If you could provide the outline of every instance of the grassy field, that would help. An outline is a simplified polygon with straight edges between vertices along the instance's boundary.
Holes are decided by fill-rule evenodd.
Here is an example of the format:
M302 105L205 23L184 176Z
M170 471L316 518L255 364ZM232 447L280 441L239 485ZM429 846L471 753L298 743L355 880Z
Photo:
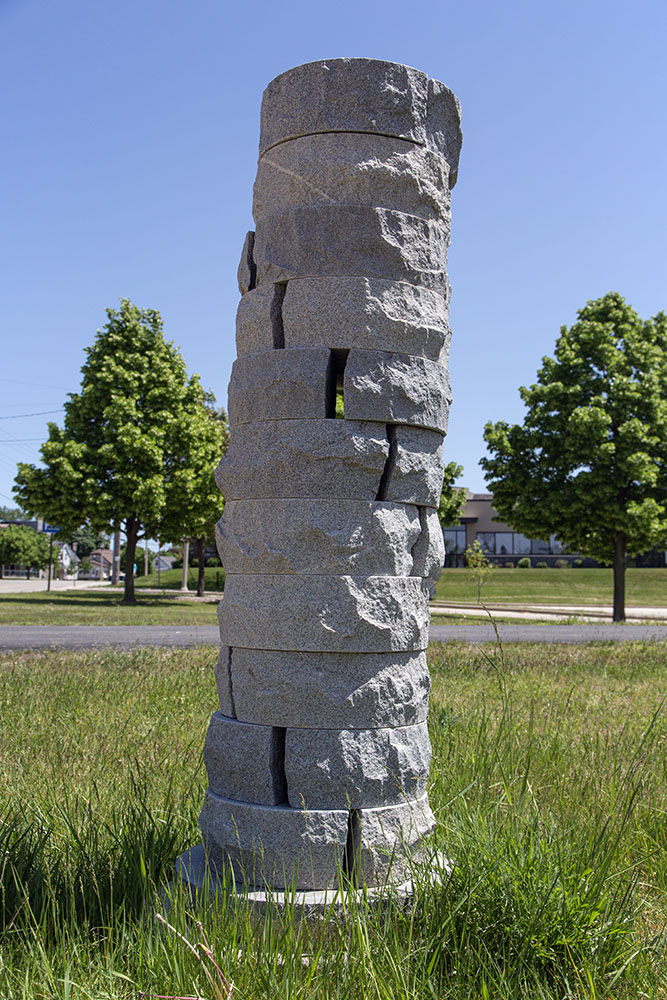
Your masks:
M170 625L215 624L219 595L206 600L196 601L174 597L164 598L157 595L139 595L135 605L123 605L121 591L94 590L85 591L72 591L0 594L0 625L146 625L161 624Z
M572 604L611 605L613 594L613 578L611 569L513 569L495 568L482 587L482 600L486 602L509 602L523 604ZM667 569L643 569L629 568L626 572L626 602L628 606L637 605L667 606ZM466 569L444 569L437 585L437 599L447 601L477 602L477 586Z
M182 583L182 569L174 569L160 572L158 581L158 573L156 572L135 579L135 587L172 590L180 590ZM205 589L208 591L221 592L224 588L225 572L221 567L205 567ZM188 571L188 587L192 592L196 592L198 573L197 568L190 567Z
M193 943L207 938L221 970L234 984L234 999L295 998L354 1000L469 1000L479 998L562 1000L667 996L664 930L667 917L667 728L661 707L667 679L667 643L564 646L433 645L429 651L433 680L430 725L433 748L430 795L438 826L434 844L456 862L444 885L433 885L417 869L415 906L403 909L389 900L382 911L354 906L345 927L329 926L327 935L291 920L254 925L246 909L223 900L219 908L197 908L177 893L168 919ZM77 653L19 653L0 657L0 802L0 994L1 1000L134 998L141 995L217 997L203 966L181 939L148 918L179 851L200 839L196 820L206 787L201 754L208 718L216 706L213 673L216 649L201 647L191 651L148 650Z

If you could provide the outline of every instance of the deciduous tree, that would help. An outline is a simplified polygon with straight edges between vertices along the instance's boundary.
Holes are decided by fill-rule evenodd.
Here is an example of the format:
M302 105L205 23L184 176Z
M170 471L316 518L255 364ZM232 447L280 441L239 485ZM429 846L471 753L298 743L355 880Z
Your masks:
M134 566L137 541L142 537L179 537L189 512L183 505L193 478L200 467L194 458L202 434L206 435L208 418L203 410L206 397L197 375L188 377L183 359L173 343L165 341L160 313L121 300L120 311L107 309L108 321L86 352L80 392L70 395L65 405L64 427L49 423L49 439L41 448L43 468L20 464L15 494L26 511L41 514L71 532L87 522L97 532L120 528L126 533L125 601L134 601Z
M463 473L463 467L454 462L450 462L445 467L442 491L438 509L438 518L443 529L457 524L462 509L466 499L466 489L453 486L455 482Z
M662 312L644 322L616 291L586 305L571 328L562 327L553 358L545 356L535 384L519 390L527 409L523 424L487 423L484 433L490 455L481 461L499 516L524 534L541 539L555 533L571 547L614 568L613 618L619 621L625 618L625 557L638 554L667 539L667 316Z
M49 541L47 535L36 531L26 526L14 525L8 525L7 527L0 529L0 578L2 574L2 566L14 564L26 567L29 575L30 569L42 569L48 564L49 556Z

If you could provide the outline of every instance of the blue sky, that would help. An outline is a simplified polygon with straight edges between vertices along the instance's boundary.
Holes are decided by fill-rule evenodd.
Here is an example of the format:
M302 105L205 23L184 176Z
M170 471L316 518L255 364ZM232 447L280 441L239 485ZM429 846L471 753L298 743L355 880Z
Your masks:
M162 313L167 336L180 346L190 371L197 371L223 404L235 351L236 269L246 229L252 228L251 191L255 173L261 93L273 76L300 62L346 55L390 59L417 67L450 86L462 101L465 139L453 202L453 233L450 253L453 404L446 456L464 465L463 485L482 491L483 425L489 419L521 420L523 410L516 388L533 381L542 356L551 352L561 324L570 325L586 301L616 289L646 318L667 307L666 196L667 6L661 0L526 2L396 0L233 4L219 0L0 0L0 67L3 207L0 217L0 503L10 503L16 460L36 461L48 419L59 421L66 391L77 391L84 350L121 296Z

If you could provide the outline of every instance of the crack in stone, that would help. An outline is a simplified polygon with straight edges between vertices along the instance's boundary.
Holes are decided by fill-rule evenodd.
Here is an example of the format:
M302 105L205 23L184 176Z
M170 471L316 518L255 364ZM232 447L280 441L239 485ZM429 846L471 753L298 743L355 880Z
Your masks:
M253 290L256 286L257 272L257 268L254 256L255 232L251 230L248 234L246 261L249 273L249 286L248 290Z
M424 506L418 506L420 526L420 532L410 550L410 555L412 559L412 566L410 576L424 577L423 569L426 568L422 565L421 570L417 571L415 567L420 560L424 563L425 550L428 546L427 519L427 508Z
M233 651L232 647L229 646L227 662L227 672L229 696L232 718L237 719L237 715L236 710L233 692L232 675L232 655Z
M326 378L326 418L333 419L337 417L344 418L344 398L343 394L344 384L344 374L350 349L331 349ZM339 397L342 403L341 412L337 414L337 401Z
M274 805L289 805L288 794L288 789L285 768L285 757L286 727L272 727L270 751L271 755L270 766L273 788Z
M272 331L273 349L285 349L285 342L283 316L283 304L287 288L287 282L276 282L274 285L274 291L270 307L270 319Z
M347 835L342 866L342 872L355 887L359 882L359 873L361 849L361 809L350 809L348 815Z
M390 482L392 476L396 465L398 445L397 444L397 438L396 425L386 424L386 430L389 447L389 451L381 477L376 497L376 501L382 501L386 500Z

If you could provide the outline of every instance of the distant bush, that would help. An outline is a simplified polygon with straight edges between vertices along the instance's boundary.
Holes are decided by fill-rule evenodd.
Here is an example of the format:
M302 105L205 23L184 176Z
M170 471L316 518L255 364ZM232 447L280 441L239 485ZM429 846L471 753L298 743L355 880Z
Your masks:
M555 568L561 569L565 569L569 568L570 564L568 560L562 559L557 559L554 564Z
M531 568L531 562L529 557L523 557L517 561L517 568Z
M208 567L221 567L221 560L217 557L214 556L207 559L205 565Z
M575 558L572 564L574 568L582 568L584 564L584 560L581 558Z
M548 568L548 563L545 561L538 561L536 564L536 568L543 569Z
M501 564L502 568L506 568L513 569L514 567L514 563L510 561L506 561Z

